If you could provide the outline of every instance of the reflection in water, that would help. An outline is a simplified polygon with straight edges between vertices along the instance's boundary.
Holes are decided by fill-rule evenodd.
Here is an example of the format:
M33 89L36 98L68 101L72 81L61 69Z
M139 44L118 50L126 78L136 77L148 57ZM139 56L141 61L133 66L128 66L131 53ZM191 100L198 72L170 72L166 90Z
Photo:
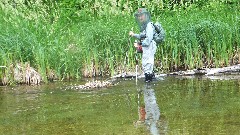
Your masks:
M32 86L0 87L0 135L11 134L28 134L32 135L39 134L72 134L70 135L79 134L87 135L104 134L116 134L133 135L156 134L164 135L165 134L173 135L180 134L221 134L238 135L240 127L240 80L222 81L217 81L205 80L200 78L188 79L177 79L174 77L168 77L161 81L156 81L151 83L149 87L144 84L133 85L134 81L122 81L120 85L103 89L87 90L83 91L73 90L65 90L66 86L70 86L74 82L61 83L55 82L51 84L33 87ZM134 127L131 122L138 119L143 122L139 124L135 123L138 128ZM154 113L154 105L156 112L161 112L160 116L156 117L158 113ZM139 106L135 103L139 100ZM136 88L141 92L137 93ZM140 114L138 118L138 109ZM139 94L139 98L135 97ZM148 108L149 104L152 108ZM150 128L155 128L155 131Z
M146 83L142 89L138 94L138 109L139 119L137 122L138 125L143 124L145 124L152 135L159 135L161 130L162 130L161 134L164 133L166 133L166 127L167 127L164 123L166 122L162 122L165 120L160 120L160 110L158 105L156 99L155 93L153 88L152 88L150 83ZM143 101L141 100L141 96L143 93ZM162 128L160 129L160 127L163 127L163 130ZM161 125L162 124L164 125Z
M158 124L157 124L159 120L160 116L160 111L157 103L156 100L154 89L151 88L151 85L147 83L145 86L145 89L143 89L144 96L145 110L146 114L145 119L145 123L149 129L151 133L155 135L159 134Z

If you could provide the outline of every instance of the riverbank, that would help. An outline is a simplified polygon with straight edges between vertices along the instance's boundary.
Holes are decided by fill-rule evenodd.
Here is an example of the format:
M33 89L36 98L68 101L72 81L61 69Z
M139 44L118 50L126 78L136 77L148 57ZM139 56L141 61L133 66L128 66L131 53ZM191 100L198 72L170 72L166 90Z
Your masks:
M201 68L190 70L181 71L166 73L161 73L163 74L155 73L154 75L154 79L155 77L157 81L163 77L169 76L173 76L185 78L193 78L197 77L213 79L228 80L236 79L240 79L240 64L236 65L230 66L229 67L215 68ZM6 76L3 77L3 79L0 79L2 83L0 83L1 86L10 85L12 85L11 78L16 84L31 85L39 85L43 83L44 83L42 79L43 78L34 68L30 67L29 63L25 63L25 65L22 65L18 64L14 66L8 67L1 67L4 68L11 68L11 73L10 73ZM87 81L85 84L76 86L71 86L70 89L90 89L108 87L116 85L115 80L120 78L124 78L128 79L128 78L137 80L136 81L136 82L141 78L145 77L143 73L138 68L137 72L124 72L113 76L105 77L107 79L103 80L100 76L100 80L98 79L93 79L97 77L93 77L92 81ZM49 82L58 81L64 81L62 80L58 80L55 76L53 72L49 72L47 77ZM70 79L67 80L70 81ZM74 79L71 80L74 81Z

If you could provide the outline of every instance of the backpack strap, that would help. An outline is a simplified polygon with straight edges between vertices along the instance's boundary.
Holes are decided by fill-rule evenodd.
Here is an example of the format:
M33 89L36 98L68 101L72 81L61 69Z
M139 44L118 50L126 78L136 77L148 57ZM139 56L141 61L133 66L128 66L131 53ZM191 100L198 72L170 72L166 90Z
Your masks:
M152 25L155 30L156 25L155 27L155 24L153 22L150 22Z

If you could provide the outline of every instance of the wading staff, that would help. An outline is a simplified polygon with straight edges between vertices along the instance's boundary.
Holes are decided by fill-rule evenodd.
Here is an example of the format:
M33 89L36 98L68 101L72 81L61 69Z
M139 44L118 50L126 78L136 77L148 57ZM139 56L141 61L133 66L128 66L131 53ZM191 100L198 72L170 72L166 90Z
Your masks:
M135 68L136 74L136 86L137 84L137 80L138 74L137 76L138 70L138 60L137 53L138 53L136 49L135 53L135 57L136 67L135 65L136 70Z
M137 88L137 103L138 107L137 110L138 108L138 113L139 119L139 121L141 117L140 110L140 94L141 90ZM137 54L138 56L138 51L136 47L135 56L135 62L136 64L135 68L136 76L136 88L138 86L137 83L137 79L138 75L137 77L138 69L138 59ZM130 49L131 39L130 41L131 37L131 35L128 40L128 46ZM127 58L127 53L128 51L127 49L126 56ZM135 39L135 44L137 42Z
M138 48L134 48L136 49L135 52L135 60L136 66L135 64L135 69L136 75L135 73L136 77L136 88L138 85L137 84L137 80L138 74L137 76L138 72L138 55L139 51ZM138 92L137 96L138 102L137 101L138 107L138 111L139 121L141 117L140 110L140 96L141 90L137 88L137 94ZM130 38L129 36L128 43L129 49L130 47L131 41L130 40L131 36ZM135 40L135 43L137 43L137 40ZM130 30L133 31L133 28Z
M140 99L141 101L140 97L141 91L138 87L138 83L137 85L138 81L138 78L137 80L138 74L138 63L139 63L138 59L138 55L139 51L138 48L136 48L135 53L135 60L136 66L135 64L135 69L136 75L135 73L136 77L136 82L137 92L138 93L137 96L138 101L137 99L138 109L138 118L139 116L138 121L141 121L141 113L140 109L141 111L140 106ZM135 40L135 43L137 43L137 40Z
M141 43L137 42L137 40L135 40L136 41L134 42L138 44L137 48L135 45L136 50L135 53L136 70L136 86L137 84L138 70L138 64L139 62L138 57L138 53L143 53L141 45L139 45Z

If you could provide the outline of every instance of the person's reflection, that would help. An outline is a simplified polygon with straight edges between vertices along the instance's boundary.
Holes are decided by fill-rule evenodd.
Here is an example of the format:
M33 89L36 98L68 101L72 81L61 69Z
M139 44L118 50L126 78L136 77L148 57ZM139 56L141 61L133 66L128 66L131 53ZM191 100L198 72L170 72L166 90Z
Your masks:
M155 135L159 134L158 123L160 116L160 111L157 103L156 100L154 89L152 89L150 84L147 83L145 86L145 88L143 90L144 97L145 109L146 114L145 117L145 123L149 129L151 133Z
M160 134L160 125L158 124L162 124L160 122L160 112L159 107L156 101L156 98L154 90L151 86L151 84L147 83L146 83L142 89L138 94L138 109L139 119L136 123L137 125L141 125L145 124L149 130L151 134L156 135ZM143 95L143 96L140 95L144 94ZM141 98L142 96L143 98L143 99Z

